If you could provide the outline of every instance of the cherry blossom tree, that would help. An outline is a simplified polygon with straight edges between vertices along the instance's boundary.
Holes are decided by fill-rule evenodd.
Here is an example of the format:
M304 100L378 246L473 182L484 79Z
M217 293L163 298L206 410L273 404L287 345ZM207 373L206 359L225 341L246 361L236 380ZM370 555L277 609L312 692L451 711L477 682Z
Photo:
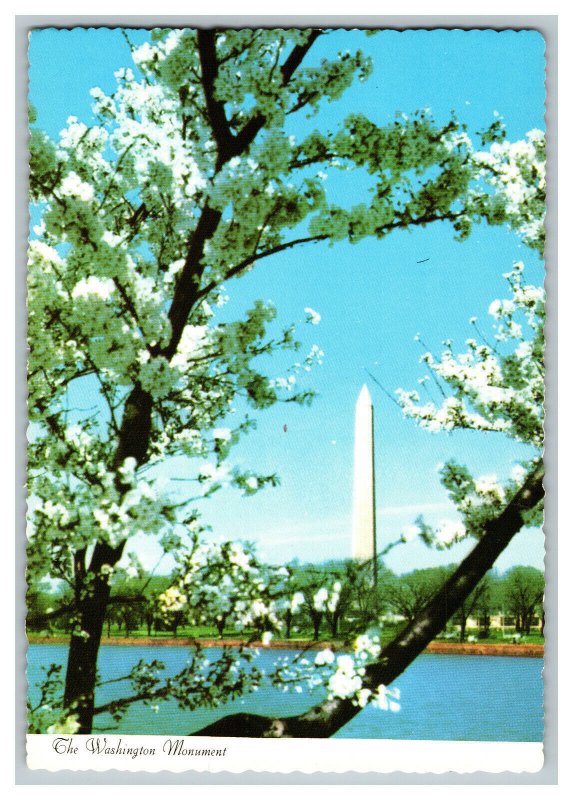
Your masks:
M152 469L179 455L197 464L196 480L206 497L226 482L248 495L277 482L277 476L227 468L229 450L253 424L247 416L232 429L224 425L239 396L259 410L281 400L306 403L310 393L297 389L297 374L323 357L317 345L284 376L263 374L260 356L298 347L293 327L273 337L267 331L277 312L272 304L256 300L242 319L223 323L218 316L235 279L275 254L315 242L383 238L395 231L446 220L462 239L476 220L508 225L531 246L541 251L544 183L542 136L533 131L524 142L508 143L497 119L476 146L455 118L439 126L425 110L380 127L359 112L349 115L337 130L319 129L298 138L285 132L290 119L301 113L320 114L322 105L336 101L354 80L366 80L372 64L359 50L313 61L313 46L326 30L160 30L132 53L136 67L118 70L116 91L91 90L98 123L90 127L72 116L56 142L34 126L30 141L30 192L41 216L29 249L29 446L30 538L27 579L33 584L46 576L67 582L74 592L74 619L62 706L48 727L89 732L96 712L97 658L113 574L136 533L153 536L180 560L180 582L165 593L164 607L186 606L209 589L200 579L209 564L221 571L220 597L210 598L218 613L253 618L258 607L270 627L279 616L273 581L247 552L228 542L218 553L198 541L202 531L196 512L163 491ZM532 343L525 338L505 361L476 343L462 362L449 353L426 364L453 388L453 400L424 410L413 393L400 398L407 413L430 427L466 426L530 438L541 419L531 404L540 403L541 326ZM315 665L330 688L326 706L297 722L256 721L243 726L244 735L329 735L369 699L388 706L386 686L444 624L443 612L430 605L380 661L380 647L363 641L353 662L323 656ZM474 585L541 499L541 461L536 460L506 488L487 478L475 480L453 464L445 468L444 480L465 521L441 536L445 545L467 533L478 537ZM151 702L171 695L187 708L241 692L259 680L255 667L240 672L234 657L225 655L216 666L205 667L198 656L177 679L158 684L158 666L133 670L134 697ZM360 167L370 176L373 192L344 208L329 199L328 176ZM530 323L542 303L514 271L514 308L528 311ZM503 303L495 309L505 341L514 341L517 323ZM83 411L70 407L69 389L80 386L94 397L93 407ZM470 583L461 584L456 572L444 588L453 611ZM55 674L50 673L46 697L52 697ZM119 714L121 702L107 709ZM421 524L420 535L433 535Z
M221 543L203 542L194 536L190 547L181 546L177 554L177 580L159 598L159 605L167 619L175 613L185 611L190 623L194 625L215 624L221 637L226 625L241 630L253 628L262 632L274 630L282 626L278 616L287 606L293 609L298 604L289 586L290 573L286 567L272 568L258 560L252 546L230 541Z

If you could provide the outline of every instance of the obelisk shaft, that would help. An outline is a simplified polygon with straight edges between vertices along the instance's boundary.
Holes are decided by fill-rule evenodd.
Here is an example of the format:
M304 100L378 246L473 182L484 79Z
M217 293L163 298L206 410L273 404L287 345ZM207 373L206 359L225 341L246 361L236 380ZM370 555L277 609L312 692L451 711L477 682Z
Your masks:
M365 384L361 391L356 405L355 426L354 476L353 499L352 552L353 558L362 562L372 560L375 574L376 570L375 556L376 552L375 486L373 435L373 410L371 397Z

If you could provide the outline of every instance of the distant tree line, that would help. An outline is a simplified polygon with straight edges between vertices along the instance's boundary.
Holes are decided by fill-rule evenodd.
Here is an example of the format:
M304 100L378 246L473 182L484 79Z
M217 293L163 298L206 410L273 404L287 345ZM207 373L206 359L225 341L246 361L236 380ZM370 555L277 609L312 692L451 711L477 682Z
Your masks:
M435 594L454 570L454 565L419 569L398 576L385 567L378 569L377 585L373 585L370 566L347 561L313 565L294 565L289 568L293 595L299 599L296 614L291 605L285 605L282 618L284 638L350 639L355 632L369 626L394 627L410 623ZM534 625L543 632L543 608L544 578L542 572L532 567L516 566L502 574L491 570L462 604L453 618L448 637L466 641L468 634L468 621L477 622L477 637L490 637L493 619L510 633L529 635ZM158 600L172 582L170 576L146 576L132 580L120 574L115 578L104 624L105 634L129 637L136 633L149 636L189 634L190 620L187 610L176 610L166 614ZM71 591L61 587L49 587L28 591L28 628L30 632L71 633L74 624ZM218 614L201 629L199 635L225 635L241 633L226 625L226 617ZM260 636L265 632L264 619L250 634Z
M412 622L416 616L432 599L455 569L455 565L417 569L405 574L397 575L385 567L379 568L377 584L373 587L371 571L366 567L351 561L342 564L332 563L320 567L308 566L299 568L292 578L304 592L307 627L302 630L305 634L311 629L315 641L322 635L334 638L345 638L364 626L381 624L391 627ZM478 622L478 636L486 638L491 634L492 620L517 634L530 635L535 621L543 630L544 577L542 571L532 567L516 566L502 574L490 570L461 605L452 619L452 627L460 641L466 641L468 621ZM329 607L328 598L321 605L319 593L326 582L326 575L337 584L337 602Z

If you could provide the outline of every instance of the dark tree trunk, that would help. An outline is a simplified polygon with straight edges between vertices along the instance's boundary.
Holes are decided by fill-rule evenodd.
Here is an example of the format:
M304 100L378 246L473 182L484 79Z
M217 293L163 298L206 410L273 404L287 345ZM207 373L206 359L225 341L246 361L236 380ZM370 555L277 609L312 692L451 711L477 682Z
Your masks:
M330 626L331 628L331 634L333 638L336 638L338 634L339 615L335 613L332 617Z
M321 619L321 615L314 615L312 619L313 629L313 640L315 641L319 640Z
M482 631L482 634L486 639L489 635L491 620L490 616L488 614L484 614L480 619L480 623Z
M467 620L466 616L463 614L461 615L460 626L460 642L464 643L465 639L466 629Z
M78 606L81 635L72 635L69 648L64 697L64 707L77 714L80 727L77 733L90 733L92 728L98 654L110 591L110 587L106 576L99 576L101 566L105 563L118 563L124 546L114 549L105 544L99 543L95 548L90 567L96 576L92 580L93 593L87 593L85 599L80 599ZM85 580L81 572L77 576L76 580L85 586Z
M107 575L101 575L103 565L115 566L122 557L125 541L114 548L100 540L96 545L88 569L85 562L85 551L79 551L74 558L77 622L83 635L72 635L69 649L64 696L64 707L77 715L80 727L77 733L90 733L92 728L97 668L97 660L110 592L110 588ZM128 456L132 456L140 462L144 459L148 444L151 421L151 396L136 385L127 400L125 406L119 443L114 462L118 468Z
M285 635L286 639L290 639L291 635L291 630L293 615L289 608L285 615L285 624L286 628L285 631Z

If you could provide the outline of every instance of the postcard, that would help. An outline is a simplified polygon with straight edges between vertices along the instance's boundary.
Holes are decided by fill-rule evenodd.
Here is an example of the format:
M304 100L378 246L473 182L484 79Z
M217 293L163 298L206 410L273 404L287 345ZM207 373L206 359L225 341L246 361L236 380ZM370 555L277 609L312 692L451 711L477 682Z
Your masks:
M224 27L33 28L29 34L28 467L27 629L28 765L29 769L159 772L537 772L544 765L544 423L545 39L537 30Z

